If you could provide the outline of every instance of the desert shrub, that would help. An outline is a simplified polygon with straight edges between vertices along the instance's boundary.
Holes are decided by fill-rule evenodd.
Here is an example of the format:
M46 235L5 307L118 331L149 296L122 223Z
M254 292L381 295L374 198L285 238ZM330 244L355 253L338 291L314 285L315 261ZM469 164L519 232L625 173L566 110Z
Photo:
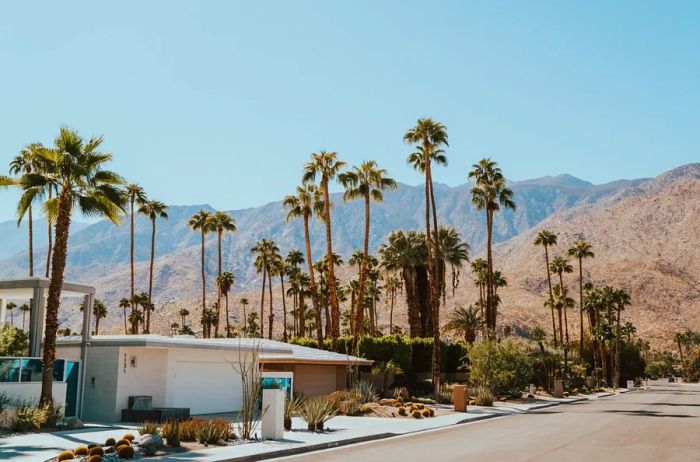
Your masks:
M436 397L438 403L443 404L453 404L453 385L448 383L441 383L440 387L440 391Z
M488 387L481 385L483 386L477 386L474 391L475 393L474 400L474 404L480 406L492 406L495 399L494 395Z
M427 408L427 409L429 412L430 417L433 417L435 414L435 412L433 408Z
M116 446L116 440L113 438L108 438L105 442L105 444L104 445L109 447L109 446L113 447Z
M210 444L217 444L229 440L231 435L231 427L229 422L223 419L213 419L211 420L200 420L196 430L197 434L197 441L206 446Z
M425 417L430 417L432 416L430 411L431 411L430 409L426 408L421 411L422 416Z
M15 415L12 427L15 431L19 432L38 431L49 419L50 415L50 411L48 407L42 407L36 406L26 403L21 403L15 410Z
M420 411L416 409L412 411L411 414L413 418L418 419L422 418L422 416L421 411Z
M89 451L88 447L83 445L82 445L75 448L74 447L73 454L76 456L84 456L88 455Z
M117 452L120 459L131 459L134 457L135 451L133 447L131 446L124 445L119 447Z
M472 346L468 354L470 381L475 384L487 387L494 393L499 395L520 396L522 392L528 385L533 375L532 363L526 347L521 341L514 339L507 339L501 342L485 340Z
M90 448L88 453L90 456L99 455L97 456L102 456L104 455L104 451L102 447L96 446L97 447Z
M122 440L125 440L129 442L133 441L135 438L136 437L132 434L129 433L122 436Z
M189 419L191 420L184 421L180 423L180 437L181 441L188 442L193 442L197 440L197 432L199 425L200 419Z
M158 435L159 433L157 424L152 422L144 421L137 429L140 435L150 434L151 435Z
M352 387L349 393L350 395L354 395L361 403L361 404L378 401L379 397L376 389L373 384L365 381L360 380Z
M5 356L24 356L28 348L28 335L21 329L7 325L0 327L0 357Z
M72 451L63 451L58 454L56 458L57 462L62 462L67 460L71 460L75 457Z
M402 407L399 407L398 410L398 414L402 416L406 416L407 414L406 408Z
M359 394L352 392L346 394L345 398L337 403L337 408L340 413L349 416L359 415L362 411L363 401Z
M338 411L333 402L323 397L312 397L305 401L300 411L300 416L307 424L308 431L323 430L325 422L329 420L336 415Z
M101 455L91 455L87 460L87 462L102 462L103 459Z
M179 447L181 439L180 422L176 420L166 422L161 429L161 436L164 438L167 445L173 447Z

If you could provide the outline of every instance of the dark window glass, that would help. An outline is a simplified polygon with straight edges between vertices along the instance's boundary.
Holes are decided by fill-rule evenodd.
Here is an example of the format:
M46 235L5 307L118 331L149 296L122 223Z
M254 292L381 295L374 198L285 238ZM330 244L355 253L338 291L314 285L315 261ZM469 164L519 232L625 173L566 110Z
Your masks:
M15 358L0 358L0 382L19 382L19 376L20 360Z
M21 382L41 382L42 378L42 361L39 359L33 358L35 359L23 359L22 363ZM63 381L65 365L65 360L61 359L57 359L54 363L53 376L54 381Z

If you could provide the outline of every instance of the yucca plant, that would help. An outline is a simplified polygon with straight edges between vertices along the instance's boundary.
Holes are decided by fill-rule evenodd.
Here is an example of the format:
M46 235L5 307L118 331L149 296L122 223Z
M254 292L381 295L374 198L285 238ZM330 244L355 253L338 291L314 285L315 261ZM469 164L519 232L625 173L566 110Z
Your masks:
M351 388L350 393L355 395L362 404L370 402L374 402L378 401L379 397L375 386L371 383L364 381L359 381Z
M298 396L293 398L285 400L284 421L284 427L287 431L291 430L292 426L292 417L298 414L303 405L304 401L302 397Z
M495 399L493 394L489 388L485 386L481 385L476 387L475 392L475 401L476 405L483 406L492 406Z
M158 427L156 423L145 421L140 425L137 429L140 435L150 434L151 435L159 435Z
M338 411L334 403L324 397L314 397L306 400L300 410L300 416L307 424L307 429L310 431L323 431L325 423L336 415Z

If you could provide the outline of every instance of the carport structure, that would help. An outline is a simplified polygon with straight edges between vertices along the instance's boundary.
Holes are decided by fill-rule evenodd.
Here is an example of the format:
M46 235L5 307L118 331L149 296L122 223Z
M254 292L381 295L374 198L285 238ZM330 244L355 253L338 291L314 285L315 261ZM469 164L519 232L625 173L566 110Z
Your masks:
M30 310L28 358L42 358L42 342L45 328L46 304L50 280L46 278L36 277L23 278L6 280L0 280L0 326L5 322L8 301L15 300L29 300ZM90 329L95 293L95 287L76 283L64 282L62 286L61 299L70 298L83 298L84 307L81 340L80 344L81 348L80 356L81 364L85 364L86 355L91 333ZM84 386L84 370L81 366L79 377L78 410L82 412L82 398Z

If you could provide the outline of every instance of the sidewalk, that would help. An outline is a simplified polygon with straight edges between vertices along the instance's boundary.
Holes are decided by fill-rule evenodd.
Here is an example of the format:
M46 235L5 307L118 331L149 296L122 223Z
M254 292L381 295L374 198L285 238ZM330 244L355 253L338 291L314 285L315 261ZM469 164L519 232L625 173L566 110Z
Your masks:
M357 417L337 416L325 424L328 431L321 433L304 432L305 424L300 418L293 418L293 430L285 433L285 439L280 441L265 441L235 444L230 446L209 448L173 455L151 458L155 462L178 462L186 460L195 460L199 462L230 461L252 461L275 458L317 450L436 429L485 419L522 413L537 409L613 395L613 393L600 393L591 395L557 399L539 400L532 403L513 405L502 405L498 403L493 407L468 406L468 413L456 413L424 419L399 419L372 417ZM118 437L127 432L135 433L134 427L115 425L108 427L95 426L72 431L33 434L10 437L0 440L0 460L17 460L23 462L42 462L54 456L61 451L81 444L102 443L109 437Z

